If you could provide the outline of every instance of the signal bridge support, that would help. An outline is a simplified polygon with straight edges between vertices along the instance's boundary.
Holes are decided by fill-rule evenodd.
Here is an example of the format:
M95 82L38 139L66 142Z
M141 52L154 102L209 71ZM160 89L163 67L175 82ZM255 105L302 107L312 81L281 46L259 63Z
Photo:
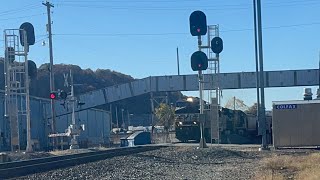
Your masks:
M6 119L10 125L9 132L5 132L8 134L10 133L10 142L12 151L21 151L20 134L20 125L24 120L27 125L27 143L25 146L26 152L32 152L31 135L30 105L29 93L30 73L30 69L28 67L28 60L29 42L31 38L27 39L27 32L22 28L20 29L7 29L4 31L5 45L4 71L5 77L5 115Z

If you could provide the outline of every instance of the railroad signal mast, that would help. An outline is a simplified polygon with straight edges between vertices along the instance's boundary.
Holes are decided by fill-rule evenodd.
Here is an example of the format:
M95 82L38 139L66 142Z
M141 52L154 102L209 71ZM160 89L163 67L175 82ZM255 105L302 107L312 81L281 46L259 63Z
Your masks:
M204 82L202 72L203 70L207 70L208 66L208 61L215 61L215 74L218 79L217 72L219 74L219 66L216 65L219 63L219 53L221 53L223 49L222 39L218 37L213 38L210 43L210 33L213 27L207 26L206 15L201 11L194 11L190 16L189 20L190 24L190 32L192 36L198 36L198 51L194 52L191 57L191 67L193 71L198 71L199 86L200 106L200 113L199 117L200 123L200 145L199 143L200 148L207 148L205 137L204 139L204 131L205 117L204 112L203 91L203 84ZM216 54L216 59L211 58L211 52L209 52L209 60L205 53L200 50L206 48L211 48L212 52ZM202 46L202 41L200 37L206 35L209 30L208 39L208 46ZM216 94L217 100L219 99L220 95L219 85L217 79L216 83ZM217 123L218 121L218 100L216 103L216 107ZM219 132L219 127L215 129ZM209 66L212 66L211 62ZM219 141L219 135L218 137L218 143ZM216 29L216 34L218 34ZM214 26L217 27L219 26Z
M31 135L30 103L29 92L29 88L30 78L36 77L36 66L34 62L29 60L28 59L29 46L34 45L35 41L34 28L32 24L28 22L26 22L21 25L19 29L8 29L4 30L5 48L4 70L5 78L5 116L10 126L6 136L10 136L11 151L20 151L21 147L19 146L25 146L20 141L20 120L26 120L27 127L26 132L27 139L26 148L26 152L32 152Z
M193 71L198 71L199 86L200 110L199 118L200 122L200 142L199 147L201 148L205 148L207 147L206 142L204 138L204 125L205 121L204 114L203 89L203 79L202 70L206 70L208 65L208 59L206 54L202 52L201 51L201 44L202 46L201 36L206 34L207 32L207 26L206 15L201 11L194 11L190 16L189 20L190 24L190 32L192 36L197 36L198 38L198 51L192 54L191 59L191 67Z
M212 117L211 120L211 144L214 138L215 142L220 143L220 121L219 112L221 100L221 93L219 76L220 74L220 53L222 52L223 48L223 42L221 38L219 36L219 27L218 25L214 25L212 26L208 26L209 31L208 36L208 43L209 65L208 74L212 75L213 82L212 86L214 87L215 91L215 98L213 98L214 91L210 90L209 93L209 99L211 100L211 104L210 109ZM214 32L214 38L210 37L213 36L212 29Z

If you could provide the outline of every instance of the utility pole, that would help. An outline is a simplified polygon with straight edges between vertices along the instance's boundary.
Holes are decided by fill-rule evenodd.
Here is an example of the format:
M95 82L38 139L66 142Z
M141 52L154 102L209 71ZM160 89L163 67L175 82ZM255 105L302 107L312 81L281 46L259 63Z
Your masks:
M179 53L178 46L176 49L177 61L178 75L180 75L180 71L179 62Z
M113 113L112 109L112 105L111 102L109 106L110 110L109 108L110 114L110 129L112 129L113 119Z
M130 122L130 114L128 108L127 111L127 119L128 123L127 126L127 130L129 130Z
M266 139L267 141L266 134L266 126L265 107L264 87L264 77L263 60L263 56L262 37L262 30L261 11L261 0L256 0L256 10L257 19L256 23L257 27L257 34L256 38L258 39L258 48L259 66L260 70L259 74L260 74L259 78L260 82L260 93L261 97L260 114L260 119L259 124L261 127L262 133L261 131L262 137L261 151L262 150L266 150L268 149Z
M154 123L154 113L155 109L154 102L154 97L153 92L150 92L150 96L151 106L151 122L152 126L156 125Z
M122 124L123 128L125 128L124 115L124 109L122 107L121 112L122 110L122 116L121 114L122 120Z
M256 0L253 0L254 16L254 28L255 50L255 54L256 72L256 84L257 102L257 119L259 123L261 119L260 116L260 93L259 86L260 88L259 73L259 65L258 48L257 30L257 19L256 4ZM260 134L261 129L258 131Z
M317 99L320 99L320 51L319 54L319 61L318 74L318 86L319 86L317 90Z
M118 115L118 107L116 105L116 118L117 128L119 128L119 124Z
M52 92L55 90L54 83L53 65L53 53L52 42L52 38L51 23L52 25L51 18L51 11L50 9L54 7L50 2L46 1L46 3L42 3L43 5L47 7L47 11L48 21L47 28L49 41L49 45L50 63L49 71L50 75L50 92ZM54 134L56 130L55 117L54 99L51 99L51 113L52 117L51 128L51 133ZM55 145L55 139L53 139L53 148Z

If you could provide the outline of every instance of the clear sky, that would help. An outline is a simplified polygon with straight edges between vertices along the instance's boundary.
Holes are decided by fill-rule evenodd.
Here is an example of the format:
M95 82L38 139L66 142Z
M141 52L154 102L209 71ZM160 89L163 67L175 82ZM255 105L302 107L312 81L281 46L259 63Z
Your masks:
M179 47L180 59L180 74L194 74L190 66L190 56L197 48L197 40L189 34L189 16L193 10L201 10L206 13L208 25L220 24L220 35L224 41L224 50L221 54L221 72L255 71L252 0L115 0L51 0L55 6L52 10L54 57L54 63L76 64L83 68L90 68L94 70L100 68L118 71L130 75L135 78L142 78L150 76L169 75L177 74L176 55L176 47ZM320 0L262 0L263 41L264 53L264 64L265 70L281 70L317 68L319 59L320 19ZM49 62L48 46L41 46L43 40L47 41L46 23L47 23L46 9L41 0L15 0L3 1L0 7L0 31L2 35L4 29L17 28L25 21L31 22L35 28L37 44L30 48L30 59L34 60L38 65ZM266 89L266 103L267 109L271 109L271 102L275 100L302 99L303 87L295 88ZM229 90L223 91L223 105L230 97L235 96L245 101L247 105L252 105L256 98L255 89L250 90ZM3 38L1 38L0 45L3 50ZM186 94L197 95L197 91ZM0 56L4 54L2 49ZM315 95L315 88L312 89Z

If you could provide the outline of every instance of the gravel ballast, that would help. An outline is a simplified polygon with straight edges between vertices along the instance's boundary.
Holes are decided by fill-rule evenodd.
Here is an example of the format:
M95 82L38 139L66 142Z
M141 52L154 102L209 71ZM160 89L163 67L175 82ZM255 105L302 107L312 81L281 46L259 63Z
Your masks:
M204 180L209 179L250 179L254 177L254 173L259 167L259 160L261 157L261 152L258 152L256 148L211 147L204 149L199 149L194 146L170 146L172 147L162 148L157 150L124 156L116 157L104 160L76 166L62 169L59 169L18 178L19 179L52 179L56 180L65 179L148 179L152 180L177 179L200 179Z

